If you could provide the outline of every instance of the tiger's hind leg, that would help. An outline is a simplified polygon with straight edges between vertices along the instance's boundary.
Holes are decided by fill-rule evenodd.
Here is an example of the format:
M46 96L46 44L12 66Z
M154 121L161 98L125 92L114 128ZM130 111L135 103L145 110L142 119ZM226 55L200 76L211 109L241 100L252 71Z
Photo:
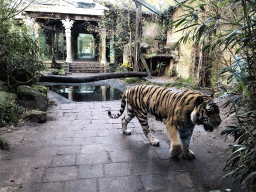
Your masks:
M143 131L145 135L148 139L150 143L154 146L159 146L159 140L153 137L151 133L150 132L148 122L147 115L142 113L141 111L141 113L136 115L136 116L140 123L143 129Z
M127 129L127 126L130 121L135 117L132 107L128 104L127 107L127 112L125 116L123 117L121 123L122 121L122 128L123 134L130 135L131 135L131 130Z

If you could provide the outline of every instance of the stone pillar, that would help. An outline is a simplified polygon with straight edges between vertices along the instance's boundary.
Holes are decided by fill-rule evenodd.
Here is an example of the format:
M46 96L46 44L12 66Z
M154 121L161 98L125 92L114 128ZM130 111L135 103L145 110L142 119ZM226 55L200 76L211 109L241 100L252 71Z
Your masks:
M41 27L40 26L36 21L34 26L35 32L35 37L38 38L40 37L40 31Z
M24 22L28 28L29 30L30 35L31 35L37 38L38 36L37 37L37 32L36 30L38 29L38 25L40 27L38 23L37 24L35 18L33 18L27 15L24 20Z
M114 35L111 35L110 44L110 63L113 64L115 63L115 57L114 42Z
M101 63L105 65L103 66L105 66L107 62L106 57L106 30L104 27L101 31L101 38L102 48L101 59Z
M101 86L102 94L102 101L106 101L107 97L106 99L106 86Z
M65 28L66 40L66 46L67 54L66 61L67 63L71 63L73 61L72 56L71 38L71 29L73 25L74 21L69 19L65 19L61 20Z
M68 99L72 101L73 101L73 88L75 87L71 86L68 88ZM65 89L65 88L64 87L64 89Z

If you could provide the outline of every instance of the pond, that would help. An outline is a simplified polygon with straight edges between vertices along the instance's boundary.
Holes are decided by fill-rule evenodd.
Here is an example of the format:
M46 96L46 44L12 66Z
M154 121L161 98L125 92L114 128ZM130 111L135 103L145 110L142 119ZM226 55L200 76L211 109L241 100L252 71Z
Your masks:
M120 100L122 97L123 91L125 90L124 86L117 82L112 80L102 80L104 81L100 81L89 83L78 83L76 84L72 83L68 84L56 83L40 83L45 86L50 90L55 92L69 100L77 102L98 101L107 101Z

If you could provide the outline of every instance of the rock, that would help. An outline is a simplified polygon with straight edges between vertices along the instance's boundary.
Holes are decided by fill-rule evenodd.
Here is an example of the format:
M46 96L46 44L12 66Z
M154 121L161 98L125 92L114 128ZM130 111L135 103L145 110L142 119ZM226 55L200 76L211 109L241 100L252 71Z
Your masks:
M47 117L47 113L43 111L35 110L29 110L24 114L24 118L28 118L31 121L37 123L41 123L45 122Z
M9 91L9 89L5 82L1 81L0 82L0 91L10 92Z
M6 101L12 101L17 100L17 96L15 94L8 92L4 91L0 91L0 104L1 104Z
M47 92L48 90L46 89L48 88L42 85L35 85L32 87L38 90L38 91L42 93L47 97Z
M48 104L48 100L46 96L42 93L40 92L36 89L29 86L23 85L22 85L17 88L17 94L18 98L22 105L26 108L33 109L37 109L42 111L46 111Z

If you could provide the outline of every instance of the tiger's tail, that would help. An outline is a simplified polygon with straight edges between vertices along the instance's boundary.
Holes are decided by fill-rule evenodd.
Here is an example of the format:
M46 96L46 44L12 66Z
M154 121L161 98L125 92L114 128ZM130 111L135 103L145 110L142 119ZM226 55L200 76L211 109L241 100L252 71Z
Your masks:
M126 94L124 93L122 97L121 103L121 107L118 113L114 115L112 115L110 109L108 112L109 117L113 119L116 119L120 117L123 113L125 109L126 105Z

